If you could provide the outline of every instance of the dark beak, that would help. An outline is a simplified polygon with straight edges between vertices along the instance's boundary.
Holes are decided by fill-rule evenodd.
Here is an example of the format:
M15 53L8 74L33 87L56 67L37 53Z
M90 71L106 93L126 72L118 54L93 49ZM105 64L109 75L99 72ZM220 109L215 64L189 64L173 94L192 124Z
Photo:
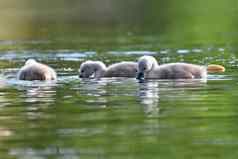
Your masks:
M140 80L144 78L144 73L140 72L139 74L138 72L136 79Z

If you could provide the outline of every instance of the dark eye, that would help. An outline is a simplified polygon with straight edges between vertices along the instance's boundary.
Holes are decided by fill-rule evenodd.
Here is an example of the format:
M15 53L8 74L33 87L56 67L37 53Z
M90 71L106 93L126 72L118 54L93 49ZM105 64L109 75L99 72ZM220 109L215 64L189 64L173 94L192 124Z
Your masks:
M82 70L81 73L84 73L84 70Z
M145 66L143 69L146 70Z

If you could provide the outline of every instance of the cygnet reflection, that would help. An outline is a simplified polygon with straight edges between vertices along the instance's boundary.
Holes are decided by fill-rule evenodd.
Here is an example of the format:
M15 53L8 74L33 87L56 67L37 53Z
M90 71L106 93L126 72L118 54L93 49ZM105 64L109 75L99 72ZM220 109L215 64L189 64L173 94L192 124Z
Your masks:
M144 112L149 116L158 116L159 112L159 85L158 81L144 81L146 82L139 83L139 92L138 97L139 95L140 100L144 107Z
M36 159L51 158L52 156L56 157L55 156L60 159L71 158L69 159L74 159L79 158L79 155L82 155L79 151L71 147L57 147L53 146L49 147L49 146L45 148L23 147L10 148L9 155L16 157L20 159L27 159L29 158Z
M56 102L56 83L52 81L47 82L35 81L37 82L28 81L24 81L20 83L17 83L17 87L20 92L19 96L22 102L26 105L25 109L26 109L27 118L30 119L36 119L40 117L44 116L44 109L48 109L50 106Z
M88 98L85 100L90 106L94 107L94 106L98 108L105 108L107 106L107 102L108 102L106 98L107 91L106 86L107 88L107 83L108 83L107 79L96 80L92 79L85 79L81 81L80 86L80 93L82 96L86 96Z
M41 102L45 104L43 105L49 105L49 104L54 102L54 96L56 93L56 91L50 86L47 86L43 87L36 87L28 88L26 91L25 97L25 102L30 103L34 103Z

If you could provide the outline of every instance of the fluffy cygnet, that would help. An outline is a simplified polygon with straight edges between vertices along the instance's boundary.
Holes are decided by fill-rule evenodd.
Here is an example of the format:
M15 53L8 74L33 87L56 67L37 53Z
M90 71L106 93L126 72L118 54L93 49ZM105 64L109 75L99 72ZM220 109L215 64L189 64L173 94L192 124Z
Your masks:
M81 64L79 71L79 77L82 78L92 78L111 77L125 77L132 78L136 77L137 67L137 63L135 62L122 62L113 64L108 67L102 62L100 61L86 61Z
M222 66L218 65L214 65L202 66L193 64L185 63L174 63L159 65L158 64L155 58L151 56L143 56L139 58L138 63L138 70L137 79L187 79L195 79L206 78L207 76L207 72L211 73L216 72L224 72L225 70L226 69Z
M28 81L37 80L56 80L57 76L55 70L50 67L44 64L38 62L33 59L30 59L26 61L24 66L20 69L17 75L17 79L22 80L30 80Z

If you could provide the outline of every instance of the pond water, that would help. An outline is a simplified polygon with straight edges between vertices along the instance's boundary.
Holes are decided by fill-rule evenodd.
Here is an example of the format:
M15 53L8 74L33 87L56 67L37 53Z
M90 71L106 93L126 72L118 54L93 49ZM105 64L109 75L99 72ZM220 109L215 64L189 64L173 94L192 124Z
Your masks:
M178 159L190 158L197 159L207 159L238 158L238 153L234 150L238 149L238 73L238 47L237 29L238 9L236 0L226 1L193 1L133 0L129 1L105 0L97 1L93 0L83 1L34 1L24 0L19 3L17 0L7 1L0 1L0 13L5 16L0 23L0 158L7 159L76 159L81 158L110 159L132 158L139 159L149 158ZM82 62L86 60L101 60L108 64L123 61L136 61L141 55L153 55L160 63L181 62L187 62L204 65L211 64L220 64L226 66L226 72L217 74L210 74L207 80L185 80L181 81L165 80L149 80L141 83L135 79L121 78L110 78L82 80L78 78L78 70ZM50 82L16 80L16 73L28 58L34 58L39 61L47 64L56 69L59 80Z
M177 48L165 50L151 51L107 51L101 56L97 51L57 50L39 51L35 50L15 51L14 50L2 52L0 59L2 65L1 74L0 97L0 154L2 158L18 158L23 159L30 158L34 159L43 158L150 158L233 158L237 156L233 151L238 148L237 105L238 89L236 72L235 68L236 58L225 52L227 48L214 48ZM177 61L186 61L203 64L215 62L227 66L227 73L209 75L207 81L199 80L174 81L168 80L151 80L140 83L136 79L118 78L107 78L99 80L90 79L82 80L78 78L77 72L81 62L87 59L103 59L107 64L127 59L134 60L144 54L153 55L162 63ZM17 72L27 58L35 58L54 67L59 75L57 82L19 81L15 78ZM220 58L222 54L229 55L226 59Z

